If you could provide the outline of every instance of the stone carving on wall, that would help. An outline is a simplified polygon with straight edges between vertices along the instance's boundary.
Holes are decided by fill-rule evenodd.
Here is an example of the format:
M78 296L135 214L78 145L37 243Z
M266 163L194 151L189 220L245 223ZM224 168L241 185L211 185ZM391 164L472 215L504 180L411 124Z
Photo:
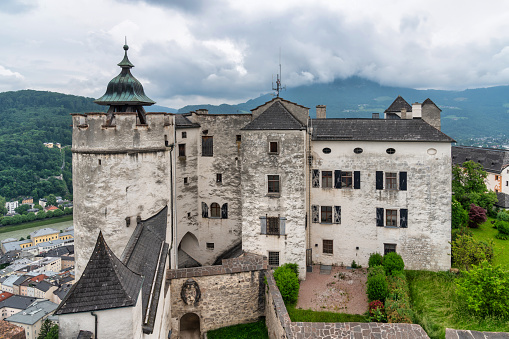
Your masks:
M188 305L195 306L200 300L201 296L201 292L197 282L192 279L188 279L182 286L181 293L181 297L185 304Z

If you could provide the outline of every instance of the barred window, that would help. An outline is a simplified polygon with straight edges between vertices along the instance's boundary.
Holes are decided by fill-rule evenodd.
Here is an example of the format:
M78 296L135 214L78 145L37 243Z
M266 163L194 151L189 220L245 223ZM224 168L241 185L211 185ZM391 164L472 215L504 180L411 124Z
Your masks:
M321 222L324 223L332 223L332 206L321 206Z
M385 243L384 246L384 255L385 255L391 252L396 252L396 244L391 244Z
M267 234L270 235L279 235L280 233L280 218L278 217L267 217Z
M322 171L322 187L325 188L332 188L332 171Z
M323 253L326 254L333 254L333 240L323 240Z
M397 188L397 173L385 173L386 177L385 184L385 188L388 189L396 190Z
M220 218L221 216L221 209L219 204L217 203L212 203L211 206L211 217L214 218Z
M268 193L280 193L280 186L279 175L268 175Z
M386 209L386 226L397 226L397 210Z
M202 136L202 156L213 156L213 137L211 136Z
M270 252L269 250L268 255L268 262L269 266L279 266L279 252Z

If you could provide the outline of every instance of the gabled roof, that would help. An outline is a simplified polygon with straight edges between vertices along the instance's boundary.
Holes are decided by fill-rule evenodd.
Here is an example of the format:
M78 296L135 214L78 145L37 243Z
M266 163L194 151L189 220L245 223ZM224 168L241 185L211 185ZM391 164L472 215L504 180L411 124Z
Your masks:
M442 132L430 125L422 119L400 119L396 120L390 119L312 119L312 125L313 129L312 136L312 140L344 140L367 141L415 141L454 142L454 140Z
M390 106L385 111L385 113L400 113L402 109L406 109L407 113L412 111L412 106L405 101L401 96L398 96Z
M55 313L56 315L108 309L131 306L136 304L138 296L142 283L142 277L138 274L133 272L120 261L110 249L107 245L103 237L102 232L100 232L94 250L82 275L78 282L73 286L66 297L59 306Z
M442 111L431 99L427 98L422 104L422 106L428 105L432 105L434 106L441 111Z
M302 130L306 128L300 123L298 119L293 116L285 107L280 101L276 101L271 105L263 112L251 122L241 130Z
M451 150L452 156L452 161L453 165L461 165L465 162L470 160L482 165L485 171L493 173L500 174L505 167L509 165L509 150L497 149L463 146L453 146Z
M36 300L37 300L37 298L17 295L14 295L4 300L0 301L0 308L7 307L23 310L25 309Z
M37 284L35 287L37 289L44 292L46 292L54 285L52 285L46 281L43 280L38 283Z

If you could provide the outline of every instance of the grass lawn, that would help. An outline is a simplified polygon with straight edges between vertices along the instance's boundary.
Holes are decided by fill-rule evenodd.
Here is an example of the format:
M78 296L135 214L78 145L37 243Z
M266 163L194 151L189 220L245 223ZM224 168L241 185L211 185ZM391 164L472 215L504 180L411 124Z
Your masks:
M5 233L13 231L21 230L34 227L47 225L73 220L73 215L71 214L72 215L67 215L59 217L53 217L48 219L40 220L14 225L4 226L0 227L0 233Z
M491 221L496 219L488 218L488 221L484 223L477 229L472 229L473 235L476 240L481 240L487 242L493 241L494 247L494 259L493 264L500 264L504 269L509 270L509 240L504 240L496 239L495 236L498 232L497 230L493 228Z
M288 305L287 308L290 318L294 322L366 322L370 321L365 316L361 315L355 315L342 313L328 312L315 311L309 310L296 309L294 305Z
M448 272L406 271L407 278L409 285L412 304L416 323L420 324L432 339L438 338L445 339L445 328L477 330L482 331L505 332L509 331L509 320L490 319L479 319L466 313L460 301L458 301L455 295L455 283L456 275Z
M207 338L212 339L221 339L226 338L237 339L241 339L262 338L260 339L268 338L268 331L264 319L254 323L236 325L222 328L215 330L207 332Z

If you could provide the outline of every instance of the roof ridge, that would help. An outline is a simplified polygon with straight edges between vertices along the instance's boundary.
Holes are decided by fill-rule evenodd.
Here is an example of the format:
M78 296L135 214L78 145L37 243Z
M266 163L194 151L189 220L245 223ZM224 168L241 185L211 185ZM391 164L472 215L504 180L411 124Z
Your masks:
M294 130L306 128L286 107L280 100L274 102L261 113L252 121L241 129L244 130Z

